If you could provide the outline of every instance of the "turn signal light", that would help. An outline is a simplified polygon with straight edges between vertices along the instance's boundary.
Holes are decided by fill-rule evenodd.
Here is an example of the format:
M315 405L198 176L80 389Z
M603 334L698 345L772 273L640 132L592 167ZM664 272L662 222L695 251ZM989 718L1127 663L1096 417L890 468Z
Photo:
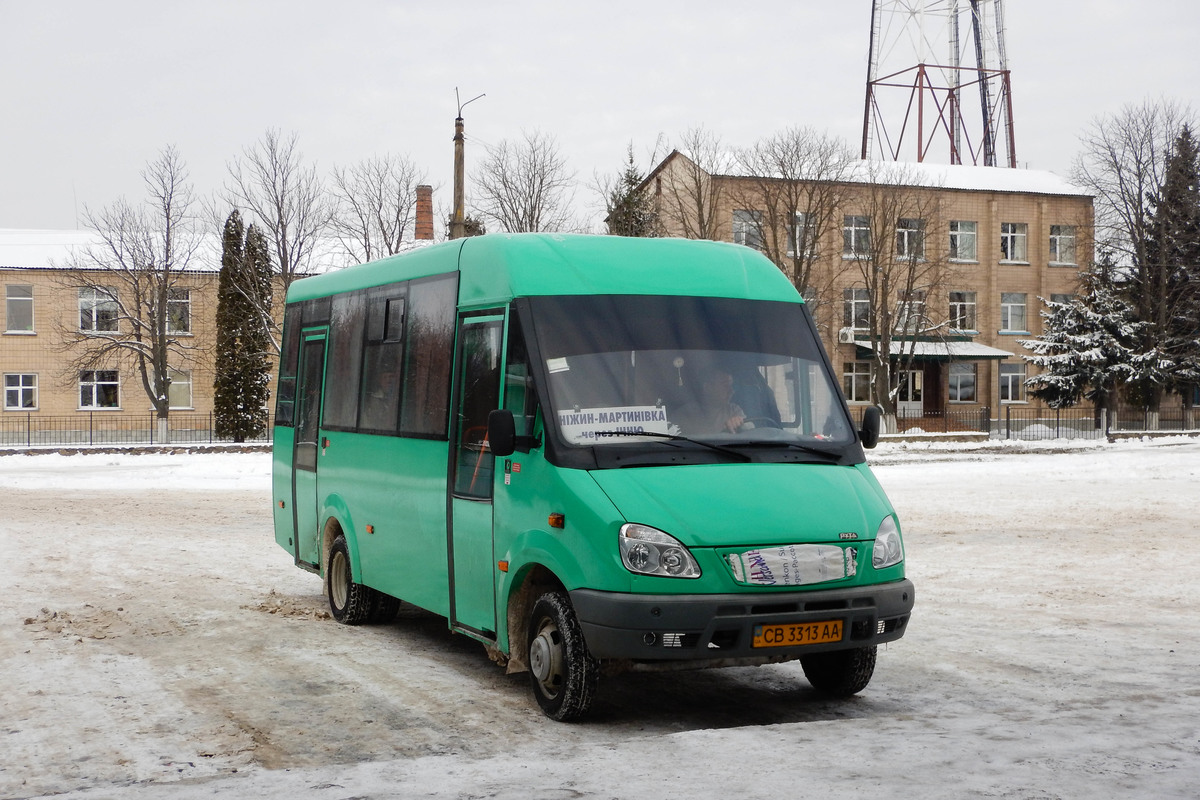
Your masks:
M551 513L548 518L549 527L561 529L565 528L565 516L561 513Z

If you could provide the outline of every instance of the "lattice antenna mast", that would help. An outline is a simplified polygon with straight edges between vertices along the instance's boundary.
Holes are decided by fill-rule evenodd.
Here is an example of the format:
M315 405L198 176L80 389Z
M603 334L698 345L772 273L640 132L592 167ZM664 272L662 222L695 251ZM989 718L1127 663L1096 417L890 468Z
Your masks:
M1016 167L1015 140L1012 118L1011 79L1006 57L1003 0L877 0L873 1L863 129L862 158L923 161L936 150L936 140L944 139L949 163ZM977 93L978 106L970 97Z

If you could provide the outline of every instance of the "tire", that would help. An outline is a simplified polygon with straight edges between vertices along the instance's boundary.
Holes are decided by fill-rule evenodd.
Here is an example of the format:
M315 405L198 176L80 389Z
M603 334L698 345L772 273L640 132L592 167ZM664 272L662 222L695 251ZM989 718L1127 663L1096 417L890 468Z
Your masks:
M367 587L355 582L347 543L344 537L339 535L332 545L326 572L326 583L331 612L336 621L349 625L358 625L368 621L376 604L374 596L375 592Z
M821 653L803 657L800 660L806 677L815 690L824 694L836 697L849 697L861 691L869 684L876 664L877 646L865 647Z
M394 621L401 605L401 599L377 590L370 590L374 595L374 601L368 622L372 624L386 624Z
M570 721L584 716L591 706L598 682L599 664L589 653L579 624L566 593L556 591L544 594L535 603L530 617L528 661L533 694L546 715L558 721Z

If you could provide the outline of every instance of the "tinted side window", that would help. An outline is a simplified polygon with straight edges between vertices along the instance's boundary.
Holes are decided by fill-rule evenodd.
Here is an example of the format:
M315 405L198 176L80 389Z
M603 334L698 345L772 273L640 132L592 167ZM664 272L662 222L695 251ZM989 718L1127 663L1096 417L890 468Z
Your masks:
M451 368L457 289L457 275L452 274L425 281L414 281L410 287L407 329L408 350L404 384L405 391L402 414L401 430L406 434L446 437L447 431Z
M296 378L299 358L301 326L301 304L292 304L285 309L284 328L285 335L283 339L278 384L276 395L276 425L291 427L294 423L294 409Z
M356 427L359 407L358 398L360 383L367 302L366 294L361 291L349 294L340 295L333 298L324 411L324 423L326 427L351 430Z
M366 339L363 352L361 391L358 426L361 431L376 433L394 433L398 430L404 343L403 324L405 309L405 298L399 295L395 286L383 290L376 290L367 295L367 314Z

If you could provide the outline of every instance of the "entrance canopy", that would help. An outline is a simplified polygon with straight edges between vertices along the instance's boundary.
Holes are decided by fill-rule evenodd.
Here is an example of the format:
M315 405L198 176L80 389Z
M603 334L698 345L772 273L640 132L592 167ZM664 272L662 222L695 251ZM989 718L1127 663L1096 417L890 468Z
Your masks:
M889 355L897 358L903 353L913 352L913 360L931 362L965 361L984 360L1001 360L1014 357L1013 353L970 341L894 341L890 342ZM878 350L879 342L856 342L860 356L865 357Z

